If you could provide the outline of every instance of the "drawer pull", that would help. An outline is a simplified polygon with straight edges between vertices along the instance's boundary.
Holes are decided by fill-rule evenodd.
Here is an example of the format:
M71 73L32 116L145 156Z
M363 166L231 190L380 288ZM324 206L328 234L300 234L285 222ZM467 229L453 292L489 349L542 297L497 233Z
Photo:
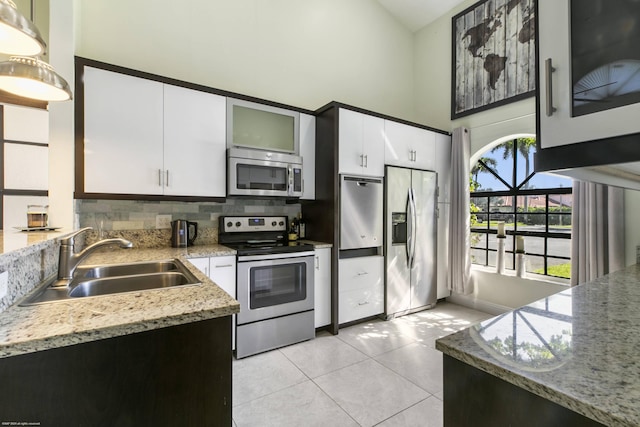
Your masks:
M367 272L360 272L356 274L359 276L362 276L370 274Z
M358 305L361 306L369 304L369 301L365 301L363 302L359 302Z
M232 264L225 264L223 265L216 265L215 268L222 268L231 267L234 265Z

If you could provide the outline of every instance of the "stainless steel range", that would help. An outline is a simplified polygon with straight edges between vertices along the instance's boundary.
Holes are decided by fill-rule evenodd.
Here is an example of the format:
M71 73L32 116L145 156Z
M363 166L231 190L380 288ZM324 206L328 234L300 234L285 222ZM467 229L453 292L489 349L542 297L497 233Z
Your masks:
M240 304L240 311L236 318L236 357L240 358L298 342L314 338L315 334L314 317L314 245L287 241L287 217L281 216L266 217L229 216L220 218L219 243L237 250L237 297Z

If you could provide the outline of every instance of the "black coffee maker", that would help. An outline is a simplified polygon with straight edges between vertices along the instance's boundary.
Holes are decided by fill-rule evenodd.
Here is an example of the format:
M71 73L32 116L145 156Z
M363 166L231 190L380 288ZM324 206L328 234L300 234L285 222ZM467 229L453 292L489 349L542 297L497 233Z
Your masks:
M175 220L171 222L172 233L171 231L171 247L183 247L192 246L197 236L197 230L198 226L196 222L192 222L185 220Z

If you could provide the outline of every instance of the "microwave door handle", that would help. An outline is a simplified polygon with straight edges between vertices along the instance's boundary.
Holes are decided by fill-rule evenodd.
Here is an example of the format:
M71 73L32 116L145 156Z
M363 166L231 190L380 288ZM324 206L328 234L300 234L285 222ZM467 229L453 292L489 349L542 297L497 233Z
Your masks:
M294 194L293 170L293 165L289 164L288 166L287 164L287 178L286 176L287 182L287 192L289 196L293 196Z

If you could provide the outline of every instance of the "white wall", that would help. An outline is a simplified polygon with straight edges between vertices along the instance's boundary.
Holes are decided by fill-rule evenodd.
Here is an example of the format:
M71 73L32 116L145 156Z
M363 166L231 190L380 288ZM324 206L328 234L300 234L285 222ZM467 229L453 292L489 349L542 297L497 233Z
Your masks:
M194 0L187 2L160 0L93 0L77 2L79 23L76 55L110 63L313 110L333 100L408 119L413 120L413 36L373 0L326 0L314 2L295 0Z

